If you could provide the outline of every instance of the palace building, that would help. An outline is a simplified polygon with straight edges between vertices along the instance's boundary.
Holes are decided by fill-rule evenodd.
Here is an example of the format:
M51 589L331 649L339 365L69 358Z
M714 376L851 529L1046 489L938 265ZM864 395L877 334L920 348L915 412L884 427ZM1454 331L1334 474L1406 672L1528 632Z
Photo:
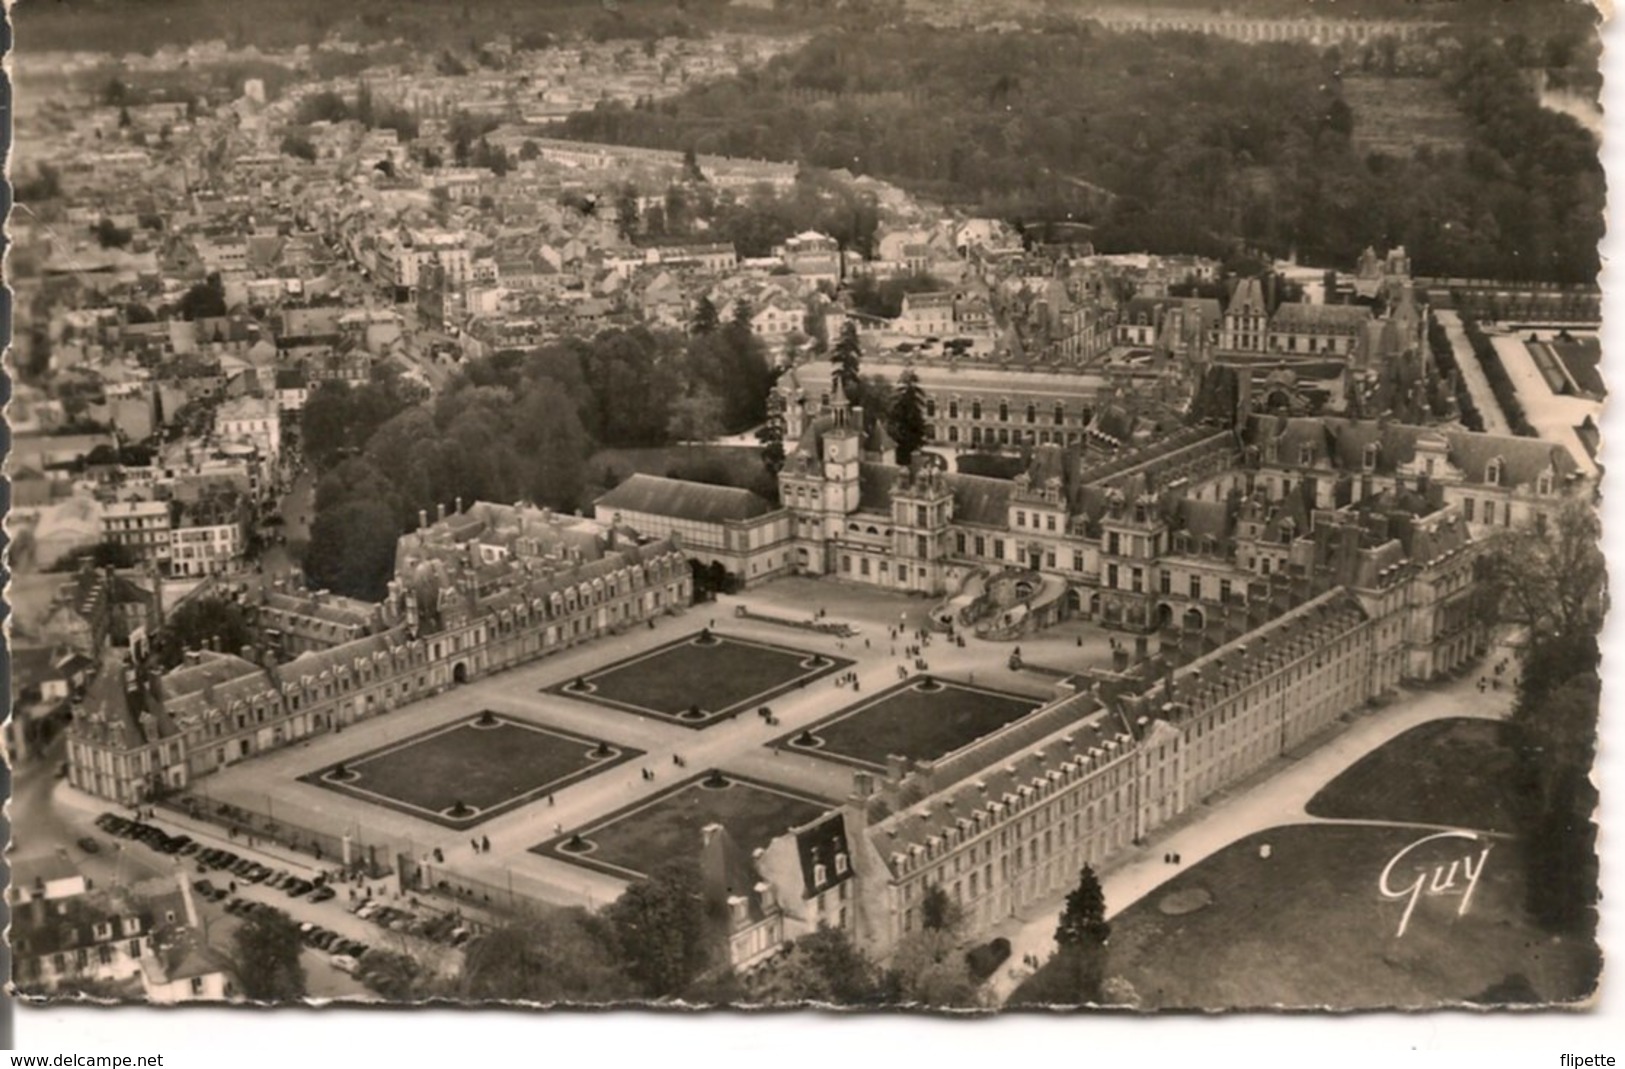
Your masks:
M301 605L286 595L267 595L253 606L259 626L280 633L291 660L278 660L270 646L189 651L181 665L164 673L146 659L109 651L75 715L68 737L69 779L76 788L127 805L188 785L226 766L403 706L483 675L525 663L689 605L693 586L688 560L674 539L640 540L617 529L523 505L474 504L466 511L459 507L399 539L395 577L373 621L348 608L327 613L320 594Z

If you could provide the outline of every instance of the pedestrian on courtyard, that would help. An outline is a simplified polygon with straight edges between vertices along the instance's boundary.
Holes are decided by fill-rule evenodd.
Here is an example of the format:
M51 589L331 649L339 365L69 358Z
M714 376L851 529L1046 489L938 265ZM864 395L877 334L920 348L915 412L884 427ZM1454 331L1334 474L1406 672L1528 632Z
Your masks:
M548 796L548 805L551 807L555 805L555 799L554 795L550 793Z
M870 641L867 637L865 640L865 649L870 649L871 645Z
M479 851L479 844L477 840L471 838L471 847L473 851L477 854Z
M482 852L489 852L490 848L490 842L488 836L482 836L481 843Z
M563 832L562 823L555 823L555 835L562 835Z

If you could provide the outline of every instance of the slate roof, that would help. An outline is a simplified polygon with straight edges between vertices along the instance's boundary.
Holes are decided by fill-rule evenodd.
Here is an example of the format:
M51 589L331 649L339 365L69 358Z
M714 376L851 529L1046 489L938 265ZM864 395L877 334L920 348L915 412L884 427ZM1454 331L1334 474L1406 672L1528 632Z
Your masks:
M1015 488L1013 482L989 477L951 473L946 476L954 499L954 518L956 522L1003 528L1008 525L1008 509L1010 497Z
M851 878L853 874L843 812L837 810L794 830L796 849L802 872L804 897L811 898ZM847 861L844 866L837 866L837 855L846 855ZM818 870L818 865L823 867L822 874Z
M749 490L705 484L638 473L597 499L596 506L625 511L637 512L707 523L750 520L772 512L776 506Z

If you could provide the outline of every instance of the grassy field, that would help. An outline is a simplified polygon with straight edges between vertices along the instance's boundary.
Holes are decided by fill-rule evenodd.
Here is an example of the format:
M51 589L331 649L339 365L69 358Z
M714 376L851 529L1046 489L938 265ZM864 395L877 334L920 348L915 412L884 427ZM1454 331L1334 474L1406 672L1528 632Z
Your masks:
M1422 724L1375 750L1332 781L1309 801L1307 812L1318 817L1452 825L1494 831L1510 831L1513 827L1510 793L1505 786L1515 763L1505 724L1473 719L1450 719Z
M897 754L916 760L934 760L1031 713L1041 703L1029 698L946 682L938 692L921 691L916 680L889 689L873 698L815 723L808 730L823 743L807 752L885 769L888 755ZM799 731L775 740L773 745L788 745L802 750L793 740L801 736Z
M1408 156L1424 145L1436 151L1460 151L1465 145L1463 130L1464 120L1454 104L1435 80L1423 78L1388 78L1371 75L1346 75L1342 81L1344 98L1354 113L1353 142L1363 152L1381 152L1389 155Z
M1465 914L1458 915L1462 897L1454 892L1420 897L1402 937L1396 935L1408 898L1384 898L1377 886L1388 860L1423 834L1413 829L1317 825L1279 827L1244 839L1176 877L1113 920L1108 975L1123 976L1133 985L1145 1009L1339 1008L1337 1009L1428 1008L1453 1003L1519 1000L1517 995L1486 996L1492 990L1522 993L1522 999L1552 1003L1583 999L1595 986L1600 960L1593 945L1555 937L1533 925L1523 911L1523 862L1513 841L1494 841ZM1419 874L1402 862L1389 883L1402 891L1435 865L1477 856L1484 844L1460 840L1433 843L1412 854L1428 865ZM1169 916L1158 907L1168 895L1199 888L1212 896L1211 906L1179 916ZM1051 965L1022 986L1054 983ZM1272 856L1260 858L1260 843L1269 843Z
M348 759L343 765L357 776L341 782L324 777L328 769L302 777L306 781L356 798L380 804L451 827L468 827L637 755L640 751L616 747L603 757L591 756L598 741L555 729L545 729L500 718L493 727L477 726L472 718L448 729L438 728L404 741ZM455 818L442 812L460 802L480 811L467 817Z
M748 489L770 500L777 500L776 483L763 466L759 448L751 446L695 445L674 445L639 449L602 449L587 460L588 487L610 489L635 473L687 479Z
M725 827L738 845L747 852L766 846L773 838L828 811L829 803L727 775L724 789L704 786L710 772L686 781L648 801L618 811L578 833L595 847L590 853L581 854L559 849L575 831L532 848L534 852L626 877L646 876L667 860L695 857L700 848L702 827L715 822Z
M718 636L710 646L696 642L699 635L691 635L624 660L582 677L592 690L584 692L574 689L574 679L547 688L549 693L703 727L719 719L755 707L788 690L850 666L851 661L772 644ZM704 718L678 718L695 706L704 714Z

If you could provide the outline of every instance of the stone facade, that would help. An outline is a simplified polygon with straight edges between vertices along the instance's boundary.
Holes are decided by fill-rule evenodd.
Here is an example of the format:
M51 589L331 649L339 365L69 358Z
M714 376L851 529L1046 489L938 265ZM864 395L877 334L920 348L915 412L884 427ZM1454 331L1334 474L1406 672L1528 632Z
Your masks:
M68 736L69 777L75 788L125 805L186 786L222 767L417 701L466 681L530 661L683 607L691 601L692 581L687 558L672 539L637 544L616 535L608 539L573 517L557 523L537 510L480 503L402 538L396 579L379 611L379 631L280 663L258 651L194 651L177 669L164 674L108 653Z

